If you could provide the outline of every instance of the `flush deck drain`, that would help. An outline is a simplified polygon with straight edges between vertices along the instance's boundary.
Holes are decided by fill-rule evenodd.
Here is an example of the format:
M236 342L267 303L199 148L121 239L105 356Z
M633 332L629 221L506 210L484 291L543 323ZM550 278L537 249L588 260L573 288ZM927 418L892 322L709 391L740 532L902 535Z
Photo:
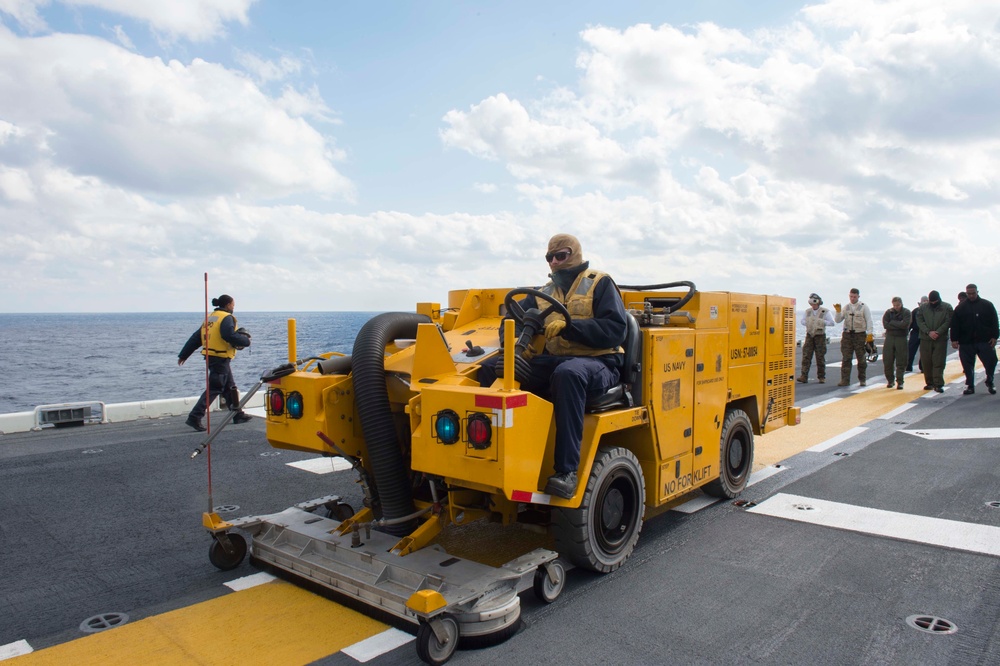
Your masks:
M923 632L940 635L945 635L957 632L957 626L953 623L943 618L927 615L911 615L906 620L907 624Z
M86 633L95 633L116 627L128 622L129 617L126 613L111 612L97 615L89 618L83 621L80 626L80 630Z
M240 508L239 505L221 505L214 508L214 513L228 513L237 511Z
M1000 501L991 501L986 503L986 507L987 506L991 508L1000 508Z

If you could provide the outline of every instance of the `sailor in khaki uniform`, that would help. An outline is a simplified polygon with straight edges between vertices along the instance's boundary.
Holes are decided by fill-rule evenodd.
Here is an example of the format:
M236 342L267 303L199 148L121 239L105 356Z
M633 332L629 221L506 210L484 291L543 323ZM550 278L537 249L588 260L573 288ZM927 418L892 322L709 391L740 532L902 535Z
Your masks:
M829 310L822 306L823 302L819 294L813 293L809 296L808 302L811 307L806 309L800 322L806 329L805 338L802 348L801 373L796 381L807 384L813 354L815 353L817 368L817 379L819 383L825 383L825 357L827 346L827 336L826 329L835 325L834 320Z

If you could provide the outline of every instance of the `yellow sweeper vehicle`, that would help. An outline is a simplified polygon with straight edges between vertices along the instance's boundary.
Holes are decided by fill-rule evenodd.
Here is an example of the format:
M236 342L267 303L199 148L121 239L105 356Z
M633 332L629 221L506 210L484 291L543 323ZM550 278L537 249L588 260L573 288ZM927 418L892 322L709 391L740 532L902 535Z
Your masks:
M357 512L335 495L319 498L275 514L225 521L207 512L203 522L213 538L209 559L222 570L237 567L247 552L247 541L238 531L251 534L250 555L258 563L294 574L418 625L416 647L421 660L435 665L449 660L458 644L480 646L508 639L520 625L519 593L530 589L546 603L557 599L570 565L598 572L614 572L633 552L645 517L698 487L714 497L735 498L745 487L751 472L755 436L800 420L795 404L795 300L786 297L698 291L690 281L619 288L629 314L621 384L587 404L576 493L567 500L542 491L555 466L553 403L519 388L513 367L514 355L537 351L546 316L570 317L563 304L537 289L470 289L449 292L447 304L419 303L414 313L384 313L369 320L358 333L351 355L325 353L299 361L296 356L295 321L289 320L289 363L265 374L268 442L274 447L344 458L354 466L364 493L364 505ZM546 547L535 547L498 566L446 550L441 544L448 532L490 523L497 548L516 532L547 533ZM501 351L506 348L504 378L482 388L476 376L481 365L495 363ZM524 309L518 299L531 293L543 309ZM516 321L518 326L500 326L504 318Z

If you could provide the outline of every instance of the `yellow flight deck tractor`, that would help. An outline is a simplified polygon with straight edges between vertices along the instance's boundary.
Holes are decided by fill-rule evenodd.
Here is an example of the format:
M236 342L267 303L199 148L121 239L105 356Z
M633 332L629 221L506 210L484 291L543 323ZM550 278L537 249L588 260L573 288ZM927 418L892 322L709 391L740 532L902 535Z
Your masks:
M289 321L289 364L266 374L267 439L273 447L342 457L353 463L366 497L359 512L332 495L273 514L226 522L209 512L203 522L214 537L209 559L223 570L238 566L248 547L235 528L251 533L251 557L417 624L417 652L426 663L445 663L459 642L482 645L503 641L516 631L520 617L519 593L530 588L545 602L553 602L563 589L567 563L597 572L613 572L632 554L645 516L698 487L714 497L735 498L746 486L752 467L754 436L800 420L795 403L795 300L785 297L698 291L691 282L620 287L628 316L621 384L587 404L576 493L568 500L542 492L555 467L553 404L517 386L513 355L536 351L546 316L570 317L563 304L537 289L472 289L449 292L447 305L419 303L415 313L378 314L360 329L351 355L329 353L297 361L294 319ZM438 542L442 531L457 530L475 521L497 523L498 534L521 528L550 533L552 548L535 548L497 567L447 552ZM497 359L506 348L504 376L489 387L479 387L478 368ZM519 297L531 293L544 310L522 308ZM514 319L519 326L500 326L504 318Z

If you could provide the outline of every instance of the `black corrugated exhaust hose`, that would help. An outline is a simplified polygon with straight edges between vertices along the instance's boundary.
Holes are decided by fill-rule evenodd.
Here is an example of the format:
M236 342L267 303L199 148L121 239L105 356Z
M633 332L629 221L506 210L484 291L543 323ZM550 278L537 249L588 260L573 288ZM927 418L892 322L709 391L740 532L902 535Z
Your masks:
M403 458L392 416L385 376L385 345L398 338L415 338L418 324L431 322L427 316L410 313L383 313L368 321L359 332L354 344L352 355L352 372L355 401L367 447L372 470L384 518L389 519L404 518L415 512L409 476ZM411 520L404 523L385 525L382 530L395 536L406 536L415 528L415 521Z

